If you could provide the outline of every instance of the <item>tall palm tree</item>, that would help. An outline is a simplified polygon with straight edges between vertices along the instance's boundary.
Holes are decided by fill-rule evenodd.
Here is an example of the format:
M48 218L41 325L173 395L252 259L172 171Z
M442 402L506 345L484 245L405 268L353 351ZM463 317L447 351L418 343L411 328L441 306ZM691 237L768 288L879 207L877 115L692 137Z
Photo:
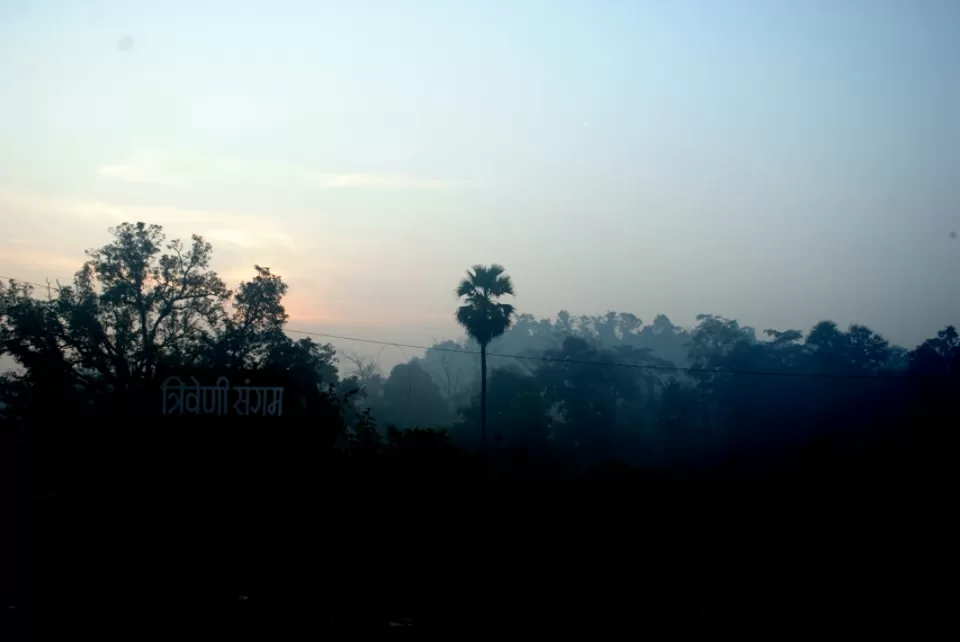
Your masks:
M489 266L476 265L468 271L457 287L456 294L465 303L456 310L456 321L479 343L481 350L481 444L485 447L486 439L487 383L486 349L491 340L504 334L511 325L515 311L514 306L497 301L501 296L515 295L511 279L501 265L494 264Z

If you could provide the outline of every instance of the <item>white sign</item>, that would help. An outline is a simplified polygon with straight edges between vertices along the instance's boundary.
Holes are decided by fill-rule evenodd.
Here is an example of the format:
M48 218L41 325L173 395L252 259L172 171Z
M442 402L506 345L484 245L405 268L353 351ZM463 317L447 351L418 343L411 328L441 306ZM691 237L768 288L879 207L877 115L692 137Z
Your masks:
M282 416L283 387L255 386L245 385L232 388L227 377L221 376L214 385L201 385L195 377L190 377L193 385L186 383L178 377L173 376L166 379L162 384L163 405L162 414L207 414L226 415L231 414L231 391L236 393L232 407L236 414L244 416L259 414L263 416ZM249 380L245 380L245 384L249 384Z

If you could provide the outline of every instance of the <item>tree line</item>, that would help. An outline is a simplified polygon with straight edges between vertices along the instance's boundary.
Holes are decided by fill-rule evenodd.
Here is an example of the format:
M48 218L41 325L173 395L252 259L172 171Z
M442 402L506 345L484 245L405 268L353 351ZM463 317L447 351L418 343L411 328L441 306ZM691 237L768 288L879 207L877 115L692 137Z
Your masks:
M733 524L733 517L709 513L727 497L717 480L785 480L874 483L883 479L941 481L951 467L949 446L960 385L960 338L952 325L910 350L899 348L865 326L820 322L809 331L744 328L737 320L702 314L693 328L681 328L662 314L647 324L630 312L538 319L513 308L514 284L502 266L473 266L458 284L450 312L466 331L465 339L441 342L383 375L374 361L286 333L285 282L268 268L255 266L250 278L231 289L211 268L212 246L201 238L168 241L159 225L120 224L107 245L91 251L71 282L42 291L20 282L0 283L0 351L20 366L0 379L0 429L21 475L16 540L31 542L30 591L54 621L71 622L57 604L86 601L89 613L165 613L135 621L162 621L173 613L222 617L216 626L248 627L235 609L238 594L264 605L261 633L316 616L317 608L359 621L406 615L416 607L447 617L514 617L489 606L488 582L521 576L540 579L536 609L525 581L497 588L498 604L564 629L556 611L581 611L588 600L571 586L618 586L597 600L628 599L622 610L634 621L638 602L648 604L646 615L676 622L676 613L701 613L704 593L755 619L758 603L723 587L711 592L689 578L728 558L736 566L723 577L743 576L744 568L733 549L703 548L716 534L673 517L652 518L656 499L714 525ZM232 380L281 382L285 393L282 417L162 416L160 388L167 375L212 380L226 372ZM629 557L647 592L642 600L605 577L570 579L574 564L555 549L584 557L583 569L621 569ZM560 482L549 498L541 486L475 485L492 477L522 481L616 480L590 495ZM726 543L753 547L753 538L730 535ZM794 586L807 586L781 567ZM662 540L648 540L655 526Z
M39 297L31 285L14 281L0 286L0 349L21 367L0 380L0 410L5 421L31 425L38 434L62 423L64 410L96 421L115 413L122 392L153 388L159 372L173 368L280 370L292 383L289 412L296 416L324 416L332 444L377 449L398 431L422 428L469 451L489 450L505 460L580 470L614 460L651 469L686 469L738 465L799 464L815 452L820 461L879 435L937 431L956 412L948 405L956 391L960 346L957 330L951 325L912 350L897 347L863 325L843 329L825 320L808 331L767 329L761 333L732 319L702 314L692 329L681 328L660 314L649 325L630 312L578 317L562 310L553 320L520 313L503 298L514 294L514 283L501 265L473 266L457 286L454 317L467 333L463 340L437 342L423 357L397 365L385 377L371 360L347 353L343 364L333 346L285 334L288 317L282 302L289 286L267 268L255 266L251 279L231 290L210 267L213 247L197 235L187 243L166 239L160 226L125 223L111 230L113 241L91 252L72 281Z
M475 449L483 441L486 406L497 447L521 457L561 460L575 469L615 460L653 469L688 470L729 466L761 467L824 465L869 446L944 437L947 424L954 419L960 369L960 336L951 324L912 350L897 347L864 325L855 324L844 330L832 321L821 321L808 331L767 329L761 333L732 319L703 314L692 329L678 327L664 314L645 325L635 314L612 312L597 316L574 316L563 310L553 320L515 314L506 323L493 316L502 332L493 335L473 332L468 322L466 340L437 342L424 356L394 367L386 378L374 373L368 360L361 385L376 416L399 427L444 426L457 443ZM502 278L502 268L475 267L467 277ZM494 358L488 398L485 379L488 346ZM506 288L497 295L512 294L512 284Z

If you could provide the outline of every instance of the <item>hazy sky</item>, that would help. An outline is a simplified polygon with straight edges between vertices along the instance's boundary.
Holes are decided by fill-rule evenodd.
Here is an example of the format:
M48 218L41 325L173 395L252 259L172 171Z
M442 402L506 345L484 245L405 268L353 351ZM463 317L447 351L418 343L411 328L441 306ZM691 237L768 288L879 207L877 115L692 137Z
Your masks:
M250 274L254 262L269 266L290 282L291 327L416 343L459 335L452 320L455 282L471 263L502 262L515 279L520 310L544 316L624 310L650 322L659 311L686 325L701 311L734 317L759 328L808 328L821 318L866 323L898 343L911 345L960 317L960 233L960 2L924 0L588 1L180 1L0 0L0 274L30 280L69 278L83 260L83 250L107 242L107 228L123 220L162 223L171 235L202 234L214 243L217 269L232 283Z

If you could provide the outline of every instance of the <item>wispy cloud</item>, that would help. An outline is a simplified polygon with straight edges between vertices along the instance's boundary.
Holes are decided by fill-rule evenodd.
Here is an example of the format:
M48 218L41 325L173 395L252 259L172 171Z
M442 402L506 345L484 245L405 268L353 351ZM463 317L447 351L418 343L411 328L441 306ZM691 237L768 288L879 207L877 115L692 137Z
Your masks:
M360 173L318 173L309 178L312 182L325 188L346 189L433 189L448 186L450 182L439 180L400 175Z
M190 189L190 184L188 180L168 175L148 166L128 164L112 165L97 168L97 174L101 177L129 182L159 184L184 189Z
M3 253L3 275L15 278L35 279L38 267L42 268L41 271L48 270L55 275L66 275L71 274L80 267L82 260L78 261L76 257L67 256L41 248L18 247L18 243L0 242Z
M173 235L186 235L196 233L221 246L228 245L243 249L261 250L275 248L289 251L298 248L294 236L283 228L275 219L260 216L240 215L227 212L160 206L117 206L99 202L74 202L64 208L65 213L102 219L113 223L141 221L160 224Z
M108 242L107 228L122 222L142 221L162 225L169 238L187 239L193 233L199 234L214 244L218 268L227 271L248 271L252 264L259 261L285 271L285 277L302 269L303 256L307 249L278 217L240 215L229 212L158 206L120 206L97 201L48 197L5 189L0 185L0 215L10 222L7 239L0 239L0 267L18 272L29 266L54 270L59 275L70 264L77 270L84 259L83 250ZM44 252L39 252L39 246L25 246L20 239L43 240ZM332 240L321 250L334 251L338 248Z
M122 162L101 167L96 170L101 177L119 181L165 185L182 189L198 188L203 184L224 183L235 184L239 188L253 184L261 186L274 185L282 190L301 184L305 188L372 190L415 190L434 189L452 186L452 182L433 178L406 174L350 172L321 172L316 169L287 163L267 163L235 158L211 156L173 151L158 152L154 150L137 152Z
M214 245L213 267L231 285L250 278L253 264L269 266L292 286L285 303L293 319L391 326L423 314L423 307L383 299L384 265L391 265L397 242L388 236L358 235L354 229L343 230L332 224L321 228L306 222L301 212L272 208L265 214L199 207L129 203L129 194L115 201L102 190L92 190L76 195L52 195L0 186L0 217L4 222L0 248L0 274L41 282L47 277L67 279L84 263L84 249L99 247L110 240L107 229L120 223L141 221L162 225L168 238L188 239L191 234L199 234ZM391 188L421 184L433 187L438 182L396 177L384 180L362 173L363 178L344 181L350 186L384 186ZM387 278L387 283L400 286L422 268L407 264ZM178 200L203 202L195 191ZM320 211L333 221L343 217L322 207ZM385 321L384 309L391 309L389 321ZM306 191L318 188L306 183Z

